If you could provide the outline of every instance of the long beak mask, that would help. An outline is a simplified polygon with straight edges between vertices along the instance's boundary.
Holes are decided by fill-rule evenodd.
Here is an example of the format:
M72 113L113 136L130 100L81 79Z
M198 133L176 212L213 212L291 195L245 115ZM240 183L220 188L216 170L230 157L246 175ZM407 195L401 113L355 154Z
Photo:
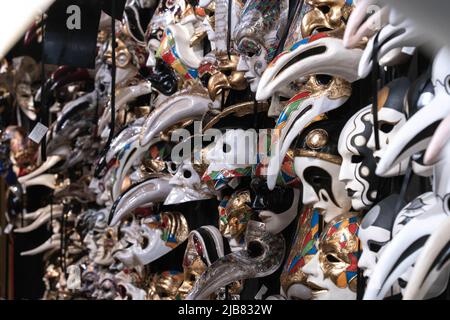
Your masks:
M444 284L440 286L446 287L448 283L450 269L449 264L450 253L449 249L450 241L450 234L448 230L450 230L450 220L448 217L445 222L440 226L439 230L435 231L426 243L415 265L404 294L403 296L403 300L421 300L426 299L426 295L431 292L434 296L438 296L440 294L433 291L435 284Z
M442 152L450 139L450 113L442 122L439 126L435 132L431 141L427 149L424 160L425 165L431 165L439 161Z
M21 256L32 256L40 254L51 250L51 251L59 249L61 246L61 238L60 240L61 235L59 234L54 234L45 242L41 245L31 250L27 251L21 252Z
M170 192L172 188L169 183L169 179L166 177L150 179L137 184L120 196L114 204L111 210L110 217L110 226L115 226L123 219L132 213L135 209L150 205L151 204L164 202L164 201Z
M382 300L386 295L394 283L415 264L418 258L422 254L425 244L430 237L449 217L444 213L441 207L442 203L438 203L434 207L434 213L430 211L423 215L415 218L402 229L385 248L372 274L364 295L364 300ZM447 287L444 286L443 291Z
M53 174L43 174L36 177L26 181L23 183L23 187L27 188L33 186L44 186L54 190L57 188L57 183L56 178L57 180L57 175Z
M263 74L260 81L256 95L256 100L261 101L268 99L276 92L280 90L288 84L310 75L320 74L343 78L345 80L351 82L358 80L358 63L363 52L361 49L345 49L342 39L333 38L330 33L319 33L296 43L287 50L278 55L271 63Z
M359 47L366 44L367 40L373 36L383 27L389 23L389 8L385 6L381 8L381 1L377 0L363 0L357 2L355 9L352 12L347 23L343 39L345 48L352 48ZM368 17L367 15L370 11L374 13Z
M46 212L50 212L51 208L51 206L49 205L45 207L39 209L34 212L25 214L23 215L23 219L27 221L30 220L35 220L46 213ZM54 205L53 208L53 210L59 210L61 211L63 207L62 205Z
M338 78L335 78L329 88L324 91L313 92L309 91L302 92L293 97L288 103L278 120L273 134L271 148L271 156L268 168L268 174L267 181L269 187L272 191L275 186L282 163L291 145L304 128L319 116L325 113L336 109L342 106L349 98L351 94L351 88L350 84Z
M27 233L33 231L37 229L44 224L48 222L52 218L58 218L62 216L63 209L62 206L54 206L53 210L46 211L42 214L35 220L29 225L25 227L16 229L13 231L16 233Z
M219 102L210 100L208 92L202 89L193 88L193 90L189 91L185 90L163 101L163 103L148 116L145 123L141 134L140 143L141 147L148 146L152 139L169 128L178 123L190 120L200 120L206 112L215 109L219 109Z
M117 112L125 109L128 103L137 98L151 93L152 91L152 84L148 81L143 82L138 85L128 87L120 89L116 93L116 108L115 106ZM110 123L111 119L111 108L112 107L108 106L99 121L99 125L98 132L101 133L105 130Z
M55 133L61 130L69 120L71 117L79 115L83 111L91 108L95 108L97 101L97 94L94 90L94 92L84 95L81 97L66 104L57 118L55 127L54 128L54 133Z
M272 235L265 230L265 224L254 221L250 221L248 224L245 238L246 242L246 249L233 253L229 254L213 263L202 275L195 284L192 290L186 298L186 300L205 300L220 288L228 285L235 281L268 276L277 270L282 264L285 253L285 241L282 235Z
M378 61L381 66L388 66L398 64L402 55L402 48L417 47L426 41L424 35L417 30L415 23L411 20L404 20L403 22L395 26L388 24L378 33L378 50L377 57ZM365 78L372 70L373 63L372 58L374 50L374 44L376 37L375 35L368 43L361 58L358 73L360 78Z
M60 152L62 153L49 156L45 162L38 168L29 174L25 176L18 178L19 182L22 184L29 180L38 176L44 173L48 170L53 167L59 162L65 159L66 157L63 153L69 154L70 152L69 146L62 146L61 148L56 151L62 151Z
M432 81L435 91L435 96L428 105L424 107L411 117L401 129L391 142L385 152L377 167L376 174L382 176L398 163L427 148L435 131L443 119L450 114L450 88L447 80L449 72L450 50L444 47L436 56L433 66Z

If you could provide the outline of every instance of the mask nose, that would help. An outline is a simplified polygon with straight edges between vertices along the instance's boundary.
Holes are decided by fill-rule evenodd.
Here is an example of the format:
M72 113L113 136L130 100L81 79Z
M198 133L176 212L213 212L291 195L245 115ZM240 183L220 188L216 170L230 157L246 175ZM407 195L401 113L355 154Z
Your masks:
M267 190L267 185L265 180L259 177L252 179L250 186L253 192L253 197L251 205L252 209L255 210L260 211L266 209L264 196Z

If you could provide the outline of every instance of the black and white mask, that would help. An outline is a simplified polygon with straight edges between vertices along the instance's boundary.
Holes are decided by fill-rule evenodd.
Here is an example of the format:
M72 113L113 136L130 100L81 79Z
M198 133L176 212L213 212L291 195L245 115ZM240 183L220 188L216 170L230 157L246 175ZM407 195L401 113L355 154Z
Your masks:
M339 176L339 180L345 183L345 188L348 194L352 199L352 205L355 210L361 210L370 208L377 200L379 191L379 187L381 180L375 173L377 164L373 151L367 145L373 131L371 106L364 108L355 114L347 123L341 133L338 146L339 152L343 159Z

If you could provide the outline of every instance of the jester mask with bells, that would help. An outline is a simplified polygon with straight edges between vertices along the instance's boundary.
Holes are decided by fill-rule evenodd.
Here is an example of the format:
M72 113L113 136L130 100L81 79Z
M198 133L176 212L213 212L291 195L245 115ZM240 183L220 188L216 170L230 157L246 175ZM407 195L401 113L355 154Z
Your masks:
M281 114L278 120L273 133L271 147L271 156L268 168L268 185L270 189L274 188L278 174L284 158L291 145L302 130L312 121L325 113L341 107L349 98L351 94L351 84L340 78L318 75L310 77L304 88L304 91L299 93L290 100Z
M310 297L304 297L305 299L322 300L356 300L357 278L357 267L360 251L360 244L357 234L360 223L359 214L347 213L332 220L325 228L317 244L317 252L302 269L306 276L306 284L312 291Z
M245 73L245 77L249 83L252 91L256 92L260 78L269 63L273 58L286 27L289 5L288 1L262 0L251 0L246 2L241 14L240 20L234 30L235 46L237 51L241 55L237 70Z
M303 204L312 207L313 210L317 210L323 217L325 222L328 223L335 218L350 211L352 206L351 199L347 194L345 190L345 185L339 179L339 173L341 169L342 159L337 151L338 138L346 119L324 120L315 122L304 129L297 141L295 147L295 169L297 176L301 179L303 187Z

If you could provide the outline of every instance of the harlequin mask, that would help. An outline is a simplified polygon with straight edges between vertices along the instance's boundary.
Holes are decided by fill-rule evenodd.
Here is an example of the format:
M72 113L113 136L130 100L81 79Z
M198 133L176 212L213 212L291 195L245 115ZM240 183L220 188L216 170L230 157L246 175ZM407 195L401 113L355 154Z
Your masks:
M200 277L195 284L191 292L186 298L186 300L200 300L205 299L220 288L239 280L264 277L273 273L281 266L285 252L285 241L281 234L273 235L266 231L263 223L251 221L248 224L245 238L246 248L242 250L227 255L213 263Z
M448 107L450 95L450 90L448 81L449 69L448 63L450 55L450 51L445 48L440 50L435 59L433 64L432 79L432 83L434 87L434 96L428 104L412 116L400 130L390 143L378 165L376 173L381 176L386 175L389 169L418 152L422 151L428 146L432 136L438 126L441 122L450 112ZM440 179L439 177L434 177Z
M347 123L340 136L338 150L343 159L339 176L339 180L345 183L345 188L348 194L352 199L352 205L355 210L361 210L370 208L377 200L381 195L381 184L383 180L375 174L377 164L372 150L368 148L367 143L373 131L371 109L371 105L356 113Z
M299 210L300 190L286 187L277 187L273 190L268 190L266 180L259 177L252 179L251 186L251 197L252 209L258 213L260 219L266 226L267 231L273 234L277 234L281 232L290 225L297 215Z
M367 148L372 149L374 156L377 162L381 159L390 142L398 133L401 128L406 122L406 118L403 103L410 84L408 78L400 78L391 82L378 93L379 108L378 113L378 126L380 149L376 151L375 142L375 136L374 131L367 142ZM394 167L385 174L386 177L391 176L398 176L405 173L408 163L408 159L406 159ZM372 126L373 124L373 117L372 119Z
M268 187L273 190L283 160L288 150L300 132L311 122L318 117L343 105L349 98L351 94L351 87L349 83L339 78L335 78L314 76L309 79L304 92L299 93L290 100L281 114L276 124L272 139L271 152L271 157L268 169Z
M139 236L136 242L130 247L115 252L114 257L118 259L128 266L141 266L146 265L158 259L174 249L188 238L189 231L186 219L181 213L175 212L167 212L159 214L152 215L142 220L139 229Z
M235 45L238 52L241 55L237 70L245 73L245 77L249 83L252 91L256 92L261 77L268 64L272 59L276 51L283 33L286 26L289 6L288 1L260 0L251 0L246 2L241 14L240 20L234 29Z
M311 207L319 212L323 216L326 223L343 214L347 213L351 208L351 201L346 192L343 183L339 181L339 171L341 167L342 160L337 151L337 138L343 125L343 121L335 120L324 120L314 123L306 128L304 133L300 135L295 152L295 167L296 173L301 179L303 187L303 204Z
M359 240L357 236L360 220L356 214L346 214L331 221L325 229L318 243L318 253L302 268L307 277L307 285L313 290L312 299L317 300L356 300L357 276L357 266L359 255Z
M160 274L155 274L152 279L150 285L147 296L147 300L176 300L177 291L183 281L183 274L175 271L167 271Z
M184 280L178 290L178 294L181 299L184 299L191 290L195 282L212 263L229 253L229 248L225 253L224 240L220 232L214 226L204 226L190 233L187 246L183 260Z

